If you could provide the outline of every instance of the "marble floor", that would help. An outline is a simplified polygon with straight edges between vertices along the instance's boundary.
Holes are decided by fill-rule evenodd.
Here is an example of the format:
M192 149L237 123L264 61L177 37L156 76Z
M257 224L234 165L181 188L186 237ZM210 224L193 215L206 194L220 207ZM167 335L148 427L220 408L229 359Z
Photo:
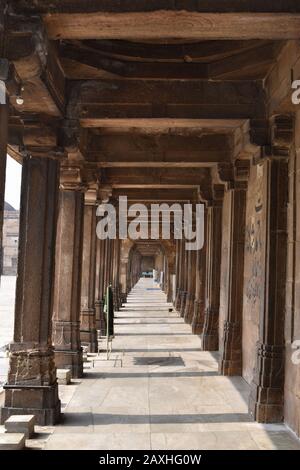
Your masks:
M239 377L229 378L217 375L217 354L200 351L200 338L191 334L191 330L166 301L165 295L153 283L152 279L142 279L128 297L128 302L116 316L115 336L112 352L108 361L104 352L99 355L90 355L85 366L85 377L67 386L59 386L63 409L63 420L59 426L38 428L35 438L27 441L27 446L33 449L66 449L125 450L140 449L144 450L237 449L249 450L268 449L300 449L300 444L284 425L263 425L253 422L246 411L249 389L245 381Z

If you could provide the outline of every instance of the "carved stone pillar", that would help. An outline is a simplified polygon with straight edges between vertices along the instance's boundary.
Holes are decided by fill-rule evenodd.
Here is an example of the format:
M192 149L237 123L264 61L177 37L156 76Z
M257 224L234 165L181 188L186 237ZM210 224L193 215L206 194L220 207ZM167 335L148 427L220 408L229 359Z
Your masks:
M121 240L117 239L113 242L115 242L115 246L113 264L113 285L115 296L115 310L119 310L119 309L121 305L120 292L120 241Z
M197 251L196 258L195 281L195 294L194 309L192 323L192 333L200 335L203 331L204 322L205 314L205 304L206 282L206 262L207 240L207 210L205 207L204 216L204 229L205 233L204 240L204 245L202 249Z
M245 235L246 197L247 182L236 182L233 189L229 189L225 194L223 210L223 232L222 255L221 272L222 270L221 283L221 299L222 313L224 324L219 326L223 329L221 337L219 370L222 375L242 375L242 332L243 298L244 255Z
M180 301L180 313L181 317L184 317L187 294L188 274L188 252L185 247L185 243L186 243L185 239L182 239L181 244L182 242L182 274L181 283L182 287Z
M96 318L94 301L95 297L96 265L96 213L97 193L97 189L90 189L85 193L84 214L83 249L82 258L81 296L80 330L81 345L88 347L89 352L97 352L97 341Z
M195 252L191 250L187 251L188 263L188 279L187 290L186 303L184 317L185 322L191 324L193 317L194 308L195 292L196 265Z
M263 307L260 312L259 333L259 340L257 344L257 356L249 403L249 410L256 421L263 422L280 422L283 418L284 396L284 367L285 351L284 340L286 280L287 238L287 213L288 191L288 162L284 159L274 157L265 161L263 169L266 183L266 221L265 264L264 273L265 283Z
M5 186L6 170L7 148L8 117L8 105L0 102L0 277L3 269L2 262L3 259L2 254L2 229L3 225L4 203ZM4 91L0 91L0 98L2 93L3 97L5 96Z
M60 405L51 337L51 322L53 302L54 282L55 243L57 216L57 197L59 181L58 176L59 162L46 158L35 158L25 157L23 164L21 199L18 273L16 291L14 339L10 346L9 369L7 384L4 386L5 392L4 406L1 411L1 420L2 424L11 414L32 414L36 416L37 423L41 425L53 425L58 421L60 414Z
M61 173L61 185L59 201L59 211L56 252L55 291L54 302L53 329L53 342L55 350L55 361L58 368L71 368L73 378L83 377L83 369L82 350L80 340L80 314L82 259L83 231L84 187L81 181L80 169L74 168L65 168Z
M176 277L176 286L175 299L174 306L177 310L179 304L180 288L180 266L181 260L180 255L181 257L180 246L180 241L178 238L176 241L176 261L175 263L176 269L175 273Z
M176 309L179 313L180 311L182 294L183 290L183 268L184 264L183 259L184 261L183 254L184 247L183 246L183 241L181 238L179 241L179 256L178 263L179 265L178 270L179 274L178 279L178 288L176 300Z
M208 231L207 241L208 245L208 251L206 283L206 302L204 324L202 338L202 350L214 351L218 350L219 344L219 317L220 295L220 278L221 256L222 230L222 209L223 185L221 185L211 205L208 209L207 219Z
M174 260L169 260L168 263L168 293L167 300L168 302L172 302L174 298L174 294L176 294L173 292L174 286L173 280L175 273L175 269Z
M104 331L105 326L104 323L104 316L103 312L104 302L104 267L105 245L105 240L101 240L97 238L96 245L97 245L96 252L96 277L95 304L96 326L96 330Z

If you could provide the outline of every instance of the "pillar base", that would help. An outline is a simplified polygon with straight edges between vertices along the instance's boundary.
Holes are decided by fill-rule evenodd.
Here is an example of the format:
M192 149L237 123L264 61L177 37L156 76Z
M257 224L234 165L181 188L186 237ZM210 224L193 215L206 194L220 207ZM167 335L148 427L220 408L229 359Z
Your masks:
M174 305L175 309L178 311L180 310L181 300L181 292L178 288L176 295Z
M232 321L226 320L224 323L223 337L222 339L220 359L219 367L219 371L222 375L229 376L238 376L242 375L242 354L241 343L242 339L240 323Z
M202 350L207 351L218 351L219 349L219 309L206 308L205 312L204 325L202 336Z
M96 325L96 330L98 330L103 331L104 325L104 315L103 311L104 305L104 301L102 300L98 300L96 301L95 302L95 307Z
M71 369L72 378L79 378L83 377L83 364L82 349L74 351L55 350L55 364L58 369Z
M187 296L187 292L182 291L184 292L181 293L180 304L180 316L183 317L184 317L186 301Z
M283 421L284 413L284 347L281 345L269 345L262 343L258 343L257 354L257 361L249 399L249 411L256 421L264 423L274 423Z
M204 315L203 302L202 302L198 300L194 300L194 304L193 317L191 325L192 327L192 333L198 335L202 334L203 330L204 322Z
M190 294L187 294L186 304L184 316L184 319L186 323L191 324L193 319L194 309L194 296Z
M256 390L252 395L252 391L249 400L249 412L255 421L262 423L278 423L283 422L284 414L284 404L264 403L256 400L260 400L259 396L262 394L278 394L278 392L282 395L282 390L270 389L263 389L258 386Z
M1 410L1 425L12 415L34 415L36 418L36 423L41 426L45 426L57 424L60 418L61 403L58 397L58 384L56 383L50 386L18 385L4 385L5 395L5 400L3 408Z
M241 361L227 360L222 359L219 365L219 372L221 375L228 376L241 376L242 374L242 366Z
M86 346L88 348L88 352L93 353L98 352L97 330L95 329L92 330L80 330L80 336L81 344L82 346Z
M97 352L97 331L95 327L96 323L96 315L95 308L81 308L81 313L80 338L81 345L87 347L89 352Z
M211 334L203 333L202 336L202 350L205 351L218 351L219 347L219 341L218 334Z

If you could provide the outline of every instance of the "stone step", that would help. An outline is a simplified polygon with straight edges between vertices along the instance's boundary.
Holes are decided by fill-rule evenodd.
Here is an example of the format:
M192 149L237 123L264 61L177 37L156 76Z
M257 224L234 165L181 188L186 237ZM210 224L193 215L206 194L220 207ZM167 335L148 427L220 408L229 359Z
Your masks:
M26 438L24 433L1 433L0 436L0 451L5 450L20 450L24 449L25 445L25 440Z
M6 433L19 433L24 434L27 439L28 439L34 434L35 416L33 415L12 415L6 420L4 424Z
M69 369L57 369L57 380L59 385L67 385L71 383L71 376L72 378L71 370Z

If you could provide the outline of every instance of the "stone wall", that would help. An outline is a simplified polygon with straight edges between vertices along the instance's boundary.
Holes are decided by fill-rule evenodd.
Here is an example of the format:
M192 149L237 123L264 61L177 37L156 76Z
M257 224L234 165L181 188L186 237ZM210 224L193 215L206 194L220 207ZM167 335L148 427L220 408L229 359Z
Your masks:
M296 152L291 156L289 164L289 194L288 217L288 253L287 276L286 314L285 329L286 356L285 373L285 408L284 412L287 425L300 436L300 364L294 364L292 360L293 353L298 361L300 361L300 349L296 350L292 348L293 343L300 340L300 140L299 133L296 132ZM299 115L298 117L298 126L299 124ZM300 348L300 342L297 347Z
M243 311L243 323L242 327L243 333L243 348L242 352L243 358L243 376L248 383L252 381L256 357L256 344L259 338L259 319L264 307L265 263L265 244L266 222L266 195L267 179L266 162L252 167L250 173L247 195L246 214L245 253L244 282Z

